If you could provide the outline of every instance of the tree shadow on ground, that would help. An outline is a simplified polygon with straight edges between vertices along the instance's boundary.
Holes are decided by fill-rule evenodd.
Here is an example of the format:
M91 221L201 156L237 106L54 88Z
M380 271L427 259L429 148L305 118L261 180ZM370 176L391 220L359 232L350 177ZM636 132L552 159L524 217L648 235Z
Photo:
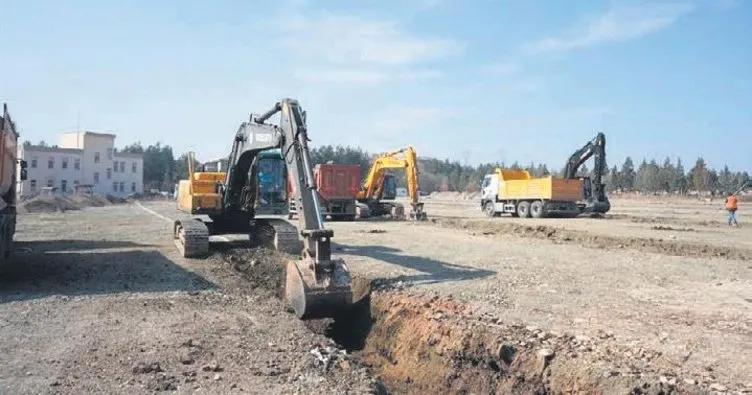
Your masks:
M68 248L58 250L39 241L29 252L17 252L12 261L5 265L0 272L0 303L37 299L56 295L65 296L77 296L145 292L173 292L177 291L192 292L217 288L214 284L194 273L190 272L175 264L159 252L154 250L100 251L83 252L74 244L70 244ZM106 249L105 242L97 243L97 249ZM112 248L122 248L123 243L113 242L117 246Z
M402 250L390 247L370 245L364 246L350 246L333 242L333 249L340 252L367 257L421 272L421 274L401 275L393 277L377 279L379 284L390 285L401 282L406 285L430 284L434 283L471 280L490 276L497 273L494 271L453 264L424 257L402 254Z

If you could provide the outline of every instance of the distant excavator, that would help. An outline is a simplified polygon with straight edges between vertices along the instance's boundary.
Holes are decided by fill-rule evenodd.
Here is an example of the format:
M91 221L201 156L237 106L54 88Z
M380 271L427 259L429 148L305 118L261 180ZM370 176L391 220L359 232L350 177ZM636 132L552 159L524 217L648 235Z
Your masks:
M605 191L605 185L602 181L604 175L606 171L606 139L604 134L599 132L594 138L572 154L567 161L564 172L564 179L581 179L583 182L583 200L577 203L581 213L586 214L606 214L610 209L610 202ZM593 178L586 176L579 177L577 173L583 163L587 161L590 157L594 158Z
M251 115L249 121L241 124L234 138L226 172L194 172L192 155L189 155L189 179L179 181L177 201L178 208L195 216L208 216L208 220L196 217L174 222L173 236L176 246L184 257L193 258L209 254L209 235L235 234L250 235L250 239L263 247L300 255L299 259L287 263L285 296L299 319L334 318L352 303L351 277L343 260L331 257L331 240L334 231L325 228L322 221L309 151L305 113L295 99L284 98L270 110L259 116ZM287 216L289 185L292 181L300 229L303 238L302 249L296 227L284 219L273 216ZM281 113L279 125L264 123L277 113Z
M408 214L408 219L422 221L427 219L427 215L423 209L424 203L420 201L419 192L419 175L416 150L412 145L404 148L380 154L376 158L371 166L368 174L357 194L357 211L359 217L391 215L394 219L404 219L405 215L403 205L392 201L396 198L396 181L394 175L386 173L390 169L405 169L407 188L407 193L410 199L411 210Z

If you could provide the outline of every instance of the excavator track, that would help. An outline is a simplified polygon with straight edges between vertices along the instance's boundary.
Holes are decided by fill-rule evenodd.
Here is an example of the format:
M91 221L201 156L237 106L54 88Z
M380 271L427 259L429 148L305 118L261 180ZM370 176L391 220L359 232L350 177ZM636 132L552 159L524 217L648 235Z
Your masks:
M174 223L174 231L173 236L176 247L183 257L190 258L205 256L209 254L209 231L206 225L200 221L193 218L188 220L176 220Z
M262 242L265 247L281 252L293 255L300 255L303 248L303 242L299 239L297 227L289 222L282 219L265 219L261 220L257 220L258 225L261 225L266 236Z
M391 203L390 212L392 219L400 220L404 220L405 218L405 209L403 205L398 203Z

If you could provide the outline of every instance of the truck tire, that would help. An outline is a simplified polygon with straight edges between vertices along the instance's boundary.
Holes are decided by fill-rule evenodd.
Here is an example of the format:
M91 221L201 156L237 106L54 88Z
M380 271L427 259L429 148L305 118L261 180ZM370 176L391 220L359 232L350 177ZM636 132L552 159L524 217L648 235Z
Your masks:
M483 207L483 210L486 215L491 218L495 217L495 212L494 203L492 202L486 202Z
M533 201L530 205L530 213L533 218L542 218L544 215L544 203L539 200L535 200L537 201Z
M517 213L520 218L528 218L530 215L530 202L526 201L519 201L517 205Z

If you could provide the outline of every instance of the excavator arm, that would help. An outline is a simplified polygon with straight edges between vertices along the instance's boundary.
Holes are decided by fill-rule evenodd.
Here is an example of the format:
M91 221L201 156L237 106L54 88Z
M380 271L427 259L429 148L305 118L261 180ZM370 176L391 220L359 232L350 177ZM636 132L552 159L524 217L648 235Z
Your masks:
M309 151L305 112L301 108L295 99L283 99L267 112L253 119L253 130L270 132L265 136L256 132L253 141L248 144L254 149L266 149L272 144L279 147L291 172L295 193L293 197L296 201L300 233L304 239L304 248L301 259L289 262L287 266L286 287L286 296L297 316L302 319L313 318L334 317L352 302L351 278L343 260L331 258L331 239L334 231L325 228L321 217L316 185ZM279 126L263 123L277 113L281 113ZM231 177L228 173L228 181L232 181Z
M607 212L610 206L605 194L605 187L603 183L603 176L606 170L606 153L605 149L606 143L606 139L604 134L599 132L594 138L572 154L567 161L564 172L564 178L569 179L573 179L577 178L577 173L583 163L592 157L594 158L593 176L592 180L588 179L585 195L586 199L592 200L594 204L601 206L595 210L601 212Z

